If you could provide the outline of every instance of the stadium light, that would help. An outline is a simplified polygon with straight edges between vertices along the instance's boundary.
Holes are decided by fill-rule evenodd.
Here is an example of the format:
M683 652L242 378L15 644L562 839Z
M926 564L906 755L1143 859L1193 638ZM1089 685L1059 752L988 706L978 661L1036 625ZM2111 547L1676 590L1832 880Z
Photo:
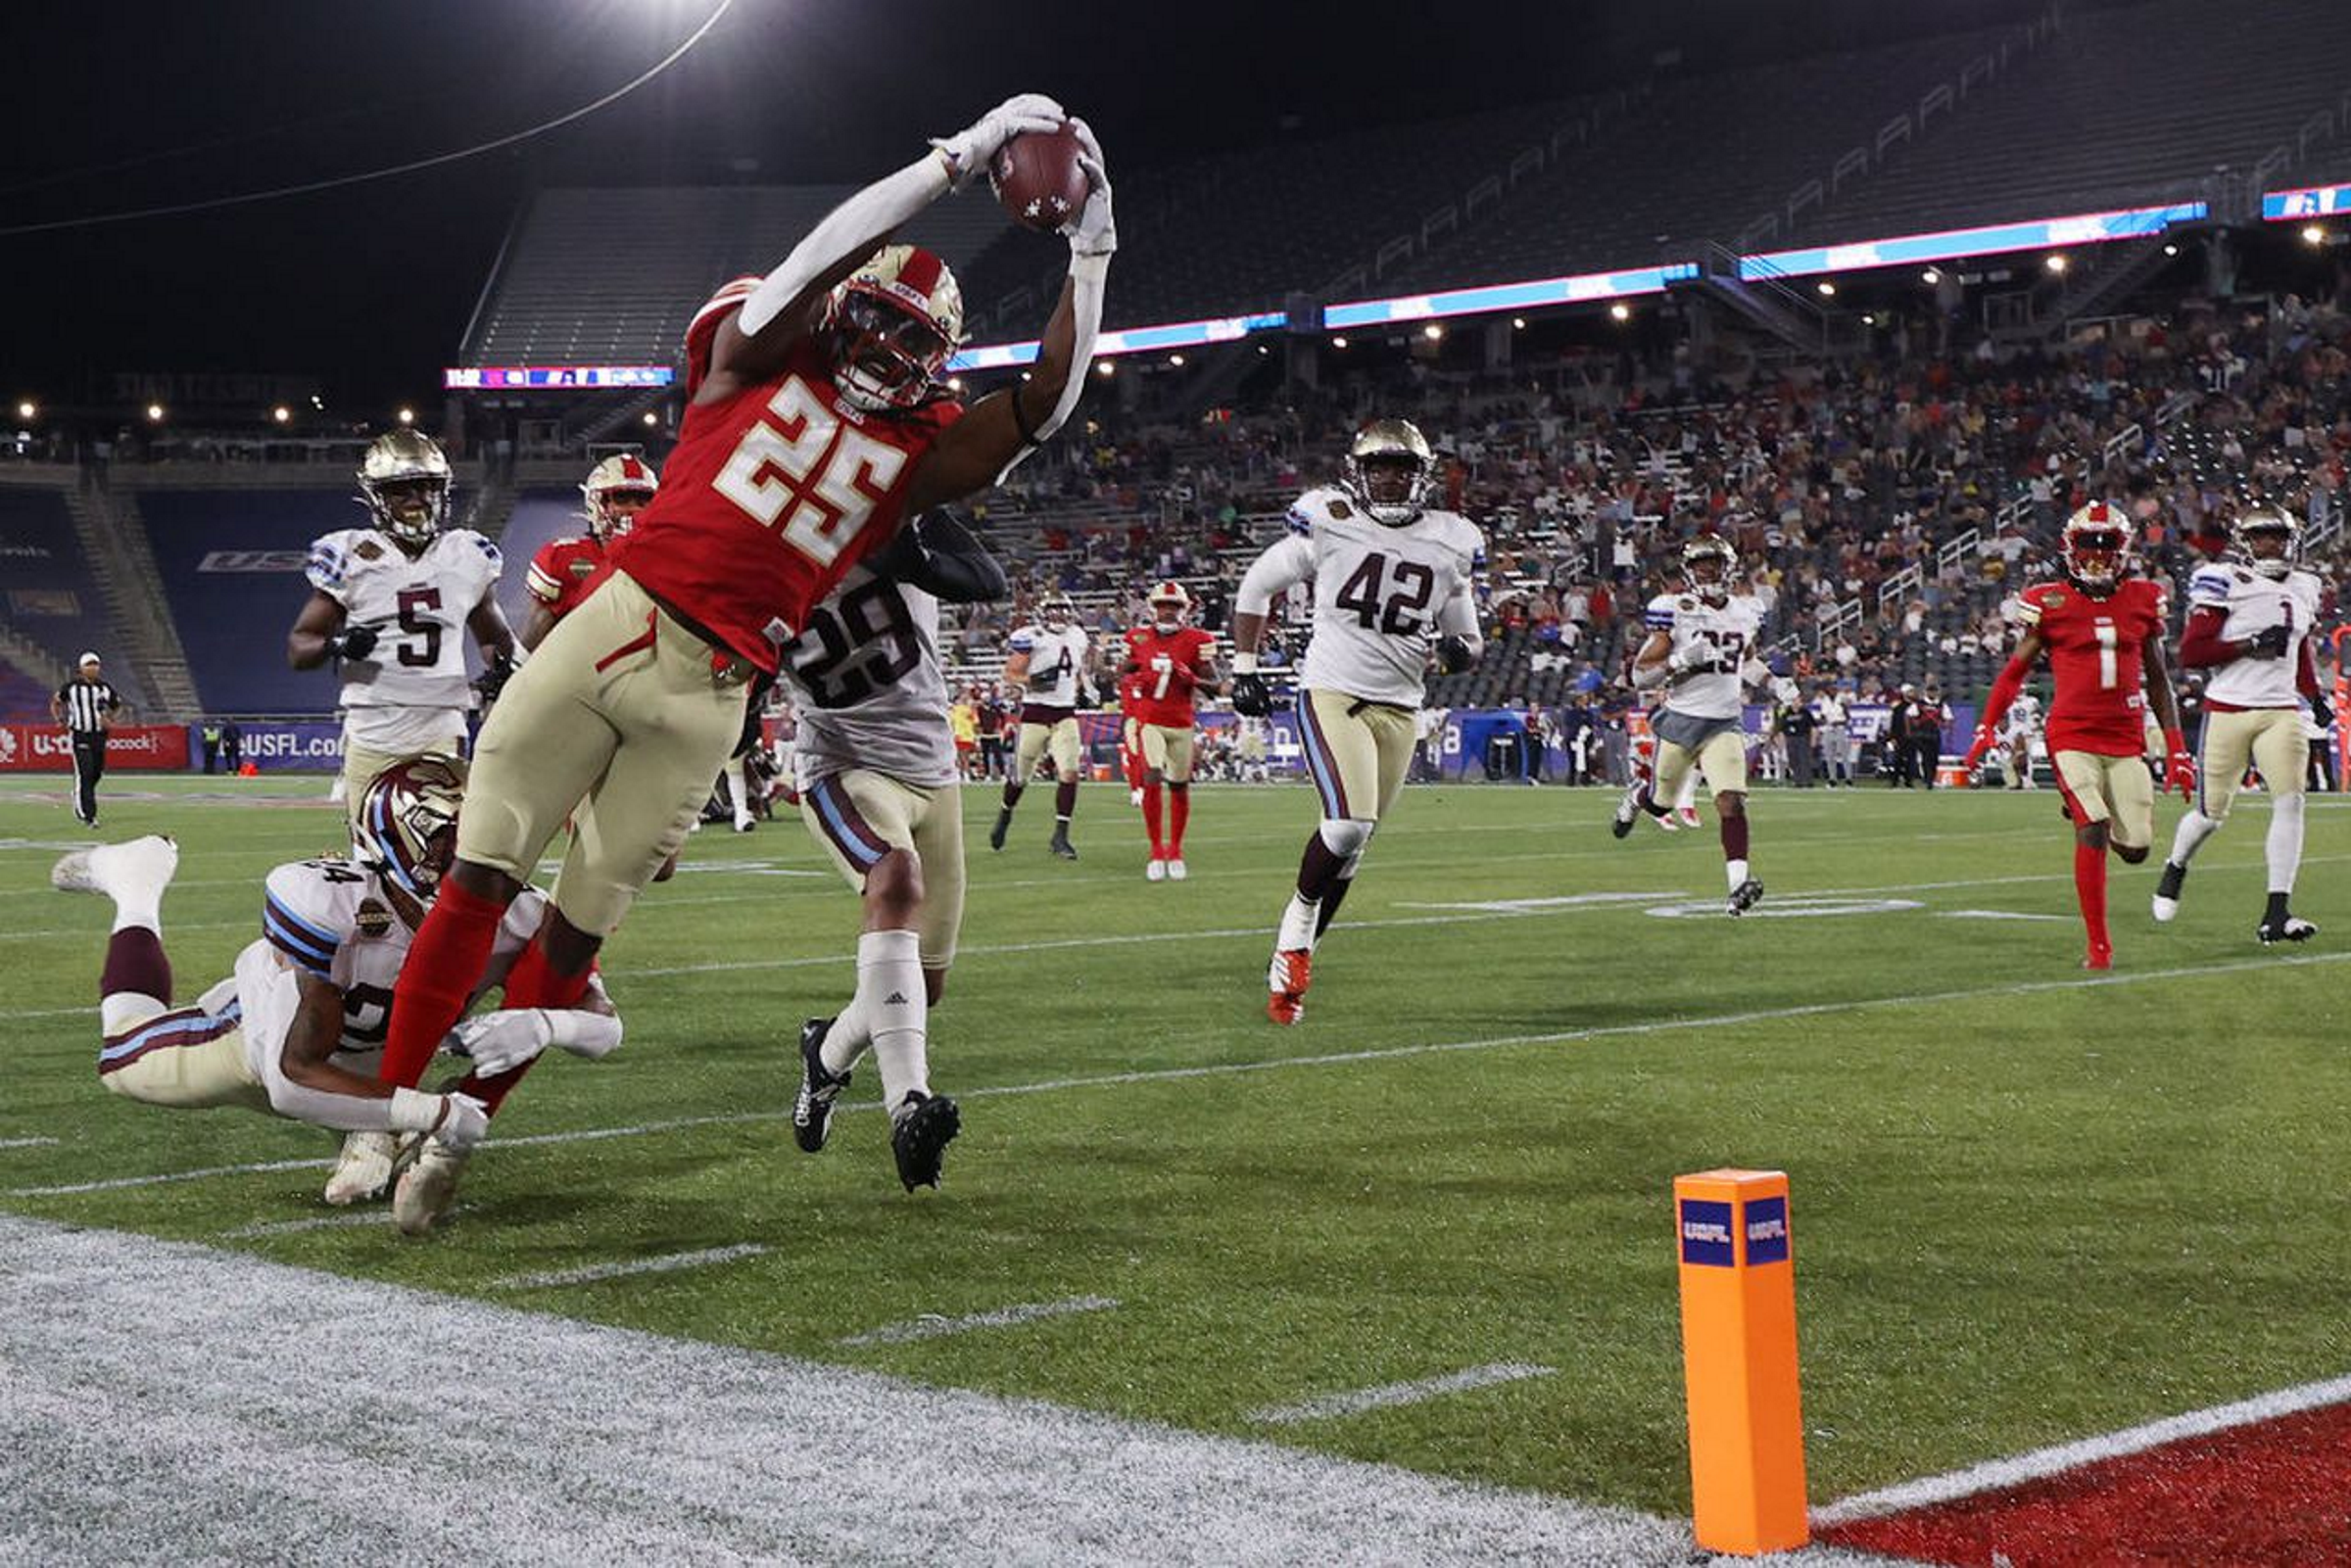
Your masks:
M1824 279L1816 284L1816 291L1823 297L1834 297L1837 292L1836 283Z
M320 395L312 394L310 400L313 409L323 411L323 403Z
M1115 362L1109 359L1097 360L1095 367L1096 376L1106 379L1110 378L1115 372Z
M30 421L36 418L38 413L37 405L30 400L20 401L16 407L17 414L20 420Z
M958 392L963 391L964 383L960 377L950 377L947 382L948 389Z
M1928 267L1921 274L1921 281L1930 286L1938 285L1942 280L1942 273L1940 269L1933 267Z
M2044 266L2049 273L2062 275L2068 268L2068 258L2062 253L2053 253L2044 259Z
M2180 253L2178 244L2168 243L2163 248L2163 252L2166 257L2176 257Z
M1332 337L1331 346L1337 350L1345 350L1348 345L1348 341L1344 334Z
M403 406L397 410L397 421L403 426L412 426L415 416L413 408Z
M1514 330L1524 330L1527 324L1524 316L1517 316L1512 318L1512 326Z
M658 414L652 410L647 410L642 417L642 422L648 428L658 426Z
M1630 307L1622 302L1618 302L1610 305L1608 312L1612 319L1618 322L1628 321L1632 312Z
M1444 329L1440 323L1431 322L1425 325L1422 330L1423 337L1430 341L1441 341L1444 335Z
M160 422L165 418L166 410L161 404L150 404L146 409L146 416L150 422Z
M271 416L274 422L281 425L287 424L291 418L291 410L288 406L281 404L273 407Z
M2301 236L2305 243L2314 247L2323 246L2327 240L2327 230L2320 225L2312 224L2304 227L2301 231Z
M1180 367L1186 363L1185 357L1181 353L1172 353L1169 356L1168 363L1172 366Z

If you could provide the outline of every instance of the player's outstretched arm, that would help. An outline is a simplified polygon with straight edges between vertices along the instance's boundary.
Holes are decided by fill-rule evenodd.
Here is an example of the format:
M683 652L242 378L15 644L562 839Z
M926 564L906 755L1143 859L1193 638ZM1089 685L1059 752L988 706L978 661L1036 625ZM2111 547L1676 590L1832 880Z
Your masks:
M334 1066L330 1060L341 1036L345 1000L342 989L307 972L298 975L299 995L296 1012L278 1051L278 1069L266 1085L272 1109L282 1116L341 1131L404 1131L432 1134L462 1148L479 1141L488 1124L481 1102L460 1094L437 1095L384 1084L371 1077L360 1077Z
M812 328L826 295L886 242L888 235L940 197L963 187L984 166L1004 141L1023 132L1057 128L1065 117L1057 103L1040 95L1023 93L1005 101L954 136L934 140L932 152L853 195L819 222L746 299L741 309L720 327L712 350L711 368L696 395L696 403L711 404L736 396L742 386L769 379L779 372L792 347Z

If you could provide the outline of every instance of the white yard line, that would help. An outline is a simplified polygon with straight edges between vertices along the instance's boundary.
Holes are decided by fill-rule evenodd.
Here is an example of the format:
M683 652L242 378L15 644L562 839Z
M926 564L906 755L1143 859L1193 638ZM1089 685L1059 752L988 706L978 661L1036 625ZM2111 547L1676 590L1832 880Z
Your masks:
M371 1204L329 1214L276 1221L258 1221L219 1232L220 1239L255 1239L339 1228L389 1227L392 1222L388 1208L380 1204Z
M1939 918L1989 921L2017 922L2052 922L2073 925L2075 917L2054 914L1977 909L1934 911Z
M1450 1374L1327 1395L1290 1404L1265 1407L1249 1412L1244 1419L1257 1424L1282 1425L1342 1417L1369 1410L1411 1403L1501 1384L1555 1375L1556 1368L1530 1363L1504 1362L1480 1366Z
M51 1136L25 1136L22 1137L0 1138L0 1150L7 1150L55 1146L60 1140Z
M505 1291L562 1287L706 1266L763 1255L769 1250L762 1244L743 1243L709 1249L548 1271L523 1273L496 1279L487 1288Z
M1028 1095L1408 1059L1424 1056L1650 1035L1896 1008L2132 985L2234 973L2327 966L2351 962L2351 952L2311 955L2267 955L2257 959L2132 973L2113 973L1922 993L1907 993L1544 1032L1536 1032L1194 1067L1147 1069L956 1090L957 1098L970 1099ZM489 1150L631 1137L680 1129L787 1120L789 1110L768 1113L736 1113L539 1134L489 1142ZM57 1185L7 1189L5 1196L18 1198L62 1196L172 1183L220 1176L326 1166L333 1162L323 1159L269 1162ZM849 1111L879 1108L870 1103L840 1107Z
M1086 1296L1050 1302L1024 1304L954 1317L930 1315L870 1330L837 1340L836 1345L852 1348L879 1345L894 1345L944 1337L974 1330L1014 1326L1071 1314L1115 1309L1121 1304L1113 1298Z
M2238 1402L2182 1414L2096 1437L2052 1447L1845 1498L1811 1511L1817 1524L1838 1524L1902 1512L2038 1481L2095 1462L2138 1453L2164 1445L2351 1402L2351 1376L2283 1389Z

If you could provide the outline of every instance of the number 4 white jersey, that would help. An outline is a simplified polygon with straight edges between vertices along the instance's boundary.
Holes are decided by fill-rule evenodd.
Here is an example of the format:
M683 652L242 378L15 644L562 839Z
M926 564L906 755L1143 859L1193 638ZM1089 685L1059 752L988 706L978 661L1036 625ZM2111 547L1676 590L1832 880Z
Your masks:
M1072 625L1055 631L1033 623L1014 630L1007 643L1010 652L1030 655L1025 701L1042 707L1075 708L1089 650L1089 638L1081 628Z
M799 718L793 743L796 776L803 790L823 778L854 768L870 769L907 784L937 788L958 779L947 693L937 655L938 601L929 593L859 568L853 568L840 589L812 613L805 631L782 651L783 668L795 689Z
M2231 641L2247 641L2268 629L2284 624L2291 634L2283 658L2270 659L2242 657L2217 667L2206 680L2206 700L2245 708L2298 708L2303 705L2297 683L2303 641L2315 629L2323 591L2318 577L2307 571L2291 571L2281 579L2272 579L2234 562L2215 562L2199 565L2190 578L2188 595L2191 612L2217 609L2225 618L2220 635Z
M1690 672L1668 686L1664 706L1674 712L1700 718L1736 719L1743 714L1744 683L1740 670L1755 648L1762 618L1760 603L1749 596L1733 596L1722 606L1711 605L1692 593L1657 595L1647 607L1646 624L1651 633L1665 632L1671 636L1670 666Z
M1278 586L1309 579L1314 583L1314 627L1301 673L1301 686L1416 709L1422 701L1429 656L1440 633L1474 634L1473 577L1484 546L1480 530L1456 513L1430 509L1399 527L1376 522L1341 490L1320 487L1302 496L1287 513L1291 535L1271 548L1251 574L1264 568Z
M378 749L397 751L434 741L462 729L462 714L473 706L465 660L466 619L499 580L502 558L496 546L473 530L445 531L413 559L379 530L364 528L335 532L313 542L306 573L312 586L344 606L347 625L373 627L380 639L368 659L344 661L341 699L354 738Z

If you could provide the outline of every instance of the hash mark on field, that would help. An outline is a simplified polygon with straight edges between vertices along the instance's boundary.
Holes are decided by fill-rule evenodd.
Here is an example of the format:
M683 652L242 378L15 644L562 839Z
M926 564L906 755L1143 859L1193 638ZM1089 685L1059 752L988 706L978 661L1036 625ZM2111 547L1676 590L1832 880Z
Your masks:
M2075 917L2051 914L1979 909L1937 911L1939 918L1991 921L2073 923Z
M1121 1304L1114 1298L1087 1296L1053 1302L1025 1304L955 1317L928 1314L913 1320L888 1325L838 1340L835 1344L844 1347L901 1344L942 1337L977 1329L1013 1326L1064 1315L1113 1309Z
M744 1243L691 1252L557 1270L518 1274L492 1281L487 1288L495 1290L517 1290L558 1287L657 1272L667 1272L762 1255L769 1250L763 1244Z
M1546 1365L1505 1362L1470 1368L1452 1374L1332 1394L1287 1405L1268 1406L1249 1412L1244 1419L1260 1424L1289 1424L1347 1416L1368 1410L1417 1402L1442 1396L1506 1383L1554 1375L1556 1369Z
M23 1137L0 1139L0 1150L55 1146L60 1140L51 1136L27 1136Z

